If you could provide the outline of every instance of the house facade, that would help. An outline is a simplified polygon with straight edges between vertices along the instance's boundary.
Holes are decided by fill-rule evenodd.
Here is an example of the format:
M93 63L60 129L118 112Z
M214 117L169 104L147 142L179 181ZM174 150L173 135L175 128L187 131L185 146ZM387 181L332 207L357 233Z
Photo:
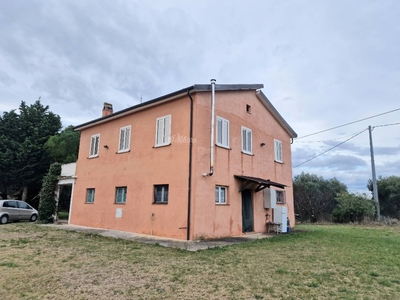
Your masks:
M248 232L267 232L267 223L277 223L282 231L286 231L287 218L294 224L291 153L291 139L297 135L276 110L262 92L263 85L219 85L213 81L207 85L195 85L135 106L113 113L111 105L105 103L102 117L75 127L81 132L80 145L70 215L70 224L119 230L187 240L236 236Z

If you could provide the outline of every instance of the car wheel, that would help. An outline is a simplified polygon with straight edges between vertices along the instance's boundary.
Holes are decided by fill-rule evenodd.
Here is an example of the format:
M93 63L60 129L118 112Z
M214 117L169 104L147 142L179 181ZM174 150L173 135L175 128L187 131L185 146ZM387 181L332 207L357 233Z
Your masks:
M35 222L37 219L37 215L35 214L33 214L30 218L29 222L30 221L31 222Z
M1 216L0 220L0 224L6 224L8 221L8 216L6 215L2 215L4 216Z

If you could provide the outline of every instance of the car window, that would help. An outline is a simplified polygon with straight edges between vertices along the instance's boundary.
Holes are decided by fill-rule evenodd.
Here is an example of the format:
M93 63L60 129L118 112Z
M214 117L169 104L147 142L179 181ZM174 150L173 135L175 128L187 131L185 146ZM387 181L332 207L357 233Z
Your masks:
M18 208L17 201L8 201L4 202L4 203L3 207Z
M23 202L18 202L19 208L26 209L31 209L31 208L27 203Z

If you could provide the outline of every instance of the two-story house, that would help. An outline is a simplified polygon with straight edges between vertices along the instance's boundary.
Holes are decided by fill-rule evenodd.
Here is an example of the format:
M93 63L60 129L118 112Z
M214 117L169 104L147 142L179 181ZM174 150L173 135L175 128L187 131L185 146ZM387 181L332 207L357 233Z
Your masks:
M213 79L210 84L194 85L114 113L111 105L105 103L102 117L80 125L75 128L81 132L80 145L70 215L70 224L133 232L189 240L240 235L247 232L267 232L267 221L281 224L282 231L286 231L287 217L294 225L291 152L291 140L297 135L276 110L261 90L262 84L216 84Z

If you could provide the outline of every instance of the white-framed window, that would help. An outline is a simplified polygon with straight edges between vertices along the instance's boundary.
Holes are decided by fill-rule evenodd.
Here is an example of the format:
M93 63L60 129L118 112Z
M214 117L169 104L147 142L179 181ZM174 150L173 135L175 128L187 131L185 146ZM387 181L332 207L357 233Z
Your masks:
M171 126L171 115L167 115L156 119L156 129L155 146L163 146L168 145L170 144Z
M227 187L225 186L216 186L215 191L215 203L218 204L226 204L227 202Z
M168 192L169 186L167 185L154 185L154 202L152 203L160 203L167 204L168 202Z
M90 159L92 157L97 157L99 154L99 148L100 138L100 134L96 134L91 136L90 151L89 155Z
M130 143L131 125L120 128L120 132L119 143L118 152L126 152L130 150Z
M248 154L252 154L252 130L248 128L242 126L242 152Z
M94 203L95 191L95 189L93 188L88 188L86 194L86 203Z
M274 149L275 157L275 161L278 162L282 163L283 162L282 149L282 142L278 140L275 139L274 142Z
M126 203L126 201L127 187L116 187L116 194L115 203Z
M226 147L224 148L229 148L229 122L228 120L217 116L217 131L216 144L219 146Z
M276 203L286 203L285 192L286 191L282 191L276 190Z

